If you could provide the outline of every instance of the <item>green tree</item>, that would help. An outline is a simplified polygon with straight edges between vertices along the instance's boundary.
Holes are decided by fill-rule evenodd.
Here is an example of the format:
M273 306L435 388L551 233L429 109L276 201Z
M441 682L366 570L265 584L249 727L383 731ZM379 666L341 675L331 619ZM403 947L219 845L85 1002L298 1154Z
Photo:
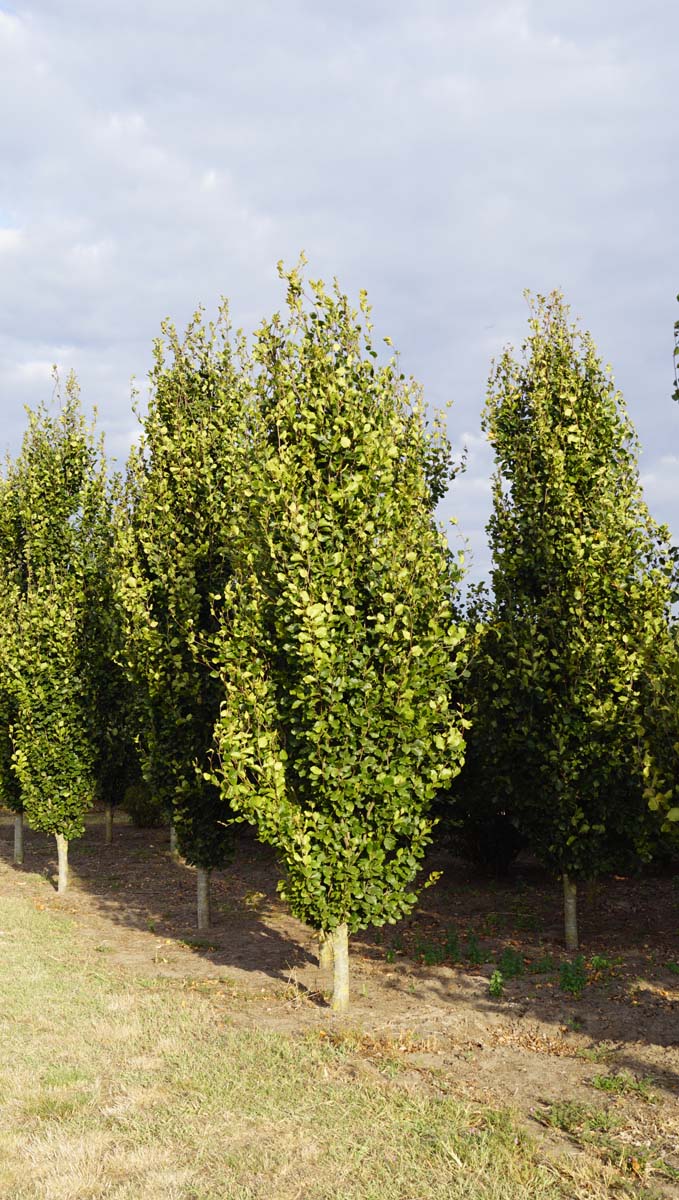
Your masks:
M653 522L642 499L637 466L637 443L622 400L589 335L574 327L559 293L531 303L530 333L519 362L507 349L491 375L483 424L495 452L494 507L488 530L493 559L494 602L481 631L479 652L473 668L472 757L477 770L469 784L511 812L539 858L563 876L567 946L577 946L576 881L651 856L656 825L644 799L638 750L643 740L643 694L653 645L668 634L671 594L668 532Z
M14 862L21 865L24 856L23 835L23 804L19 782L12 760L13 748L11 731L16 724L17 714L13 686L11 643L9 637L13 619L12 595L20 577L18 570L21 554L17 516L16 495L7 477L11 471L11 465L8 461L5 476L0 481L0 628L5 634L0 636L0 803L15 813L14 844Z
M431 837L433 796L459 769L463 752L463 723L450 697L464 663L463 631L454 620L452 601L461 575L431 514L450 473L445 440L426 431L420 391L399 374L396 364L377 365L364 294L359 317L336 287L329 295L321 282L311 283L312 302L306 303L299 271L287 272L287 321L277 315L258 329L255 347L259 417L241 559L226 598L217 664L224 696L218 725L215 773L232 808L255 824L260 838L277 848L286 874L279 889L294 913L317 931L334 956L333 1007L343 1012L349 996L348 935L367 926L397 921L417 903L417 874Z
M211 643L216 627L212 604L223 593L231 574L230 531L240 494L242 469L247 457L245 419L247 408L247 375L240 368L230 342L227 313L223 310L216 325L207 327L197 312L182 342L170 322L163 324L163 338L156 341L150 400L139 443L130 454L125 501L117 512L117 591L123 618L125 667L134 690L141 766L147 783L168 809L183 857L197 868L199 928L209 925L209 872L224 865L231 850L230 818L217 787L206 778L220 700L220 686L211 668Z
M669 842L676 846L679 840L679 627L675 616L669 632L654 645L647 673L644 700L644 736L641 749L641 756L646 798L652 810L659 813L663 821L663 830ZM674 382L673 399L679 402L679 319L674 324ZM669 552L674 566L672 599L675 604L679 599L679 550L675 545Z
M88 597L94 592L101 567L101 543L107 520L107 485L104 458L82 413L75 378L69 378L62 407L53 416L43 407L29 414L29 424L18 459L8 467L3 485L9 519L3 522L5 592L3 602L5 621L0 639L5 692L12 704L12 768L19 783L21 802L31 826L56 836L59 864L59 892L66 890L69 841L83 834L85 812L94 799L96 783L95 713L92 706L92 657L97 650L88 634Z
M116 585L117 564L113 515L121 501L120 480L115 476L108 490L101 514L102 519L96 540L97 551L97 569L90 572L86 581L85 610L86 616L85 639L89 649L90 708L94 715L95 766L97 799L105 808L105 844L112 843L114 809L123 801L127 787L139 778L139 769L134 741L134 723L133 690L122 665L124 648L124 625Z

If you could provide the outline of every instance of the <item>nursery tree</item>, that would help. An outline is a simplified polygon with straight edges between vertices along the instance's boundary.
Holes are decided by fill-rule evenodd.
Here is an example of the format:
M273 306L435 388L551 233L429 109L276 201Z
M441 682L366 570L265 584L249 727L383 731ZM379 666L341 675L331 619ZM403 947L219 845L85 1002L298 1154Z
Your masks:
M530 333L520 362L507 349L491 375L483 423L495 452L494 507L488 530L493 559L494 605L484 626L474 674L473 741L478 785L499 804L507 804L538 857L563 876L567 947L577 947L576 881L651 855L655 823L644 799L638 751L643 732L641 695L653 645L667 636L671 591L667 531L653 522L642 499L637 466L637 443L622 400L589 335L573 326L559 293L531 303Z
M334 958L333 1008L344 1011L349 996L348 935L367 926L394 922L412 910L417 898L416 878L432 831L431 803L437 790L459 770L463 752L463 723L450 697L464 662L463 630L455 623L451 601L461 575L431 514L450 473L445 441L426 430L420 391L399 374L396 364L377 365L364 294L359 317L336 287L329 294L321 282L311 283L312 303L305 303L299 271L286 273L288 314L263 324L255 337L259 416L244 553L228 592L217 660L224 696L217 732L219 755L214 767L225 797L279 853L286 875L279 889L295 914L331 944Z
M113 515L121 500L120 481L116 475L109 486L96 543L98 551L98 569L89 574L85 599L86 609L86 639L88 647L90 691L89 702L94 718L95 766L97 799L104 805L106 845L112 843L113 815L116 806L122 802L127 786L138 777L137 753L134 743L133 708L133 691L122 666L123 650L123 616L118 601Z
M101 562L100 549L107 518L105 464L80 408L77 385L71 376L61 409L53 416L43 407L29 414L29 424L18 459L8 467L4 483L10 518L3 526L5 576L4 617L1 652L5 690L12 706L12 766L19 784L21 801L31 826L56 836L59 863L58 888L61 893L67 886L69 841L83 833L85 812L94 799L96 762L95 734L96 716L92 707L91 663L96 648L88 634L88 600L96 591Z
M21 556L20 545L17 539L18 531L15 493L6 477L0 480L0 630L5 631L0 636L0 803L15 813L14 840L14 862L21 865L24 856L23 835L23 805L18 778L12 761L13 747L11 731L16 723L16 704L12 687L11 656L9 636L13 618L12 594L20 576L17 571ZM8 462L6 476L12 470Z
M651 809L658 812L663 820L663 832L675 846L679 838L679 628L675 615L667 635L654 645L644 693L644 735L641 746L645 794ZM679 402L679 319L674 324L674 382L673 399ZM675 546L669 550L673 567L672 598L674 605L679 599L679 549Z
M117 515L118 593L123 618L126 667L135 692L137 734L142 770L148 784L168 809L183 858L197 868L199 929L209 925L209 874L225 864L231 848L229 817L217 787L205 777L220 700L220 686L210 667L210 645L216 625L212 612L214 600L223 593L231 573L229 532L241 485L240 478L247 451L244 432L247 386L231 346L227 315L224 309L216 325L207 327L197 312L182 342L171 324L163 324L164 338L156 340L150 399L140 441L130 454L126 495Z

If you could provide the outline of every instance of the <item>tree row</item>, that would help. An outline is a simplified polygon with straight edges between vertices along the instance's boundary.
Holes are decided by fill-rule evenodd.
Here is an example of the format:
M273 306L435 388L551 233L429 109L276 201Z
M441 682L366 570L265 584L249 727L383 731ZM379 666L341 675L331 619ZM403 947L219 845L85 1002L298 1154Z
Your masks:
M573 327L560 295L535 300L521 359L508 350L491 373L483 422L497 458L491 523L492 591L476 587L463 600L464 557L452 553L434 512L457 473L443 423L428 418L420 388L376 348L367 298L355 310L339 288L304 279L301 268L283 272L287 308L261 324L250 342L232 332L225 306L211 324L198 312L183 337L167 322L155 347L149 400L123 479L112 473L71 378L57 405L30 413L21 452L7 463L0 485L0 800L16 814L15 858L20 862L23 821L56 837L60 892L67 886L69 841L83 834L85 814L97 799L109 809L138 778L167 813L184 859L196 868L198 927L209 925L209 873L229 863L237 822L246 821L277 851L282 867L281 893L295 915L317 931L324 960L333 964L335 1010L349 1004L349 934L407 916L434 875L422 876L423 860L437 830L457 830L480 849L499 845L501 858L524 846L564 880L567 945L577 946L576 880L645 862L675 845L679 743L679 657L672 608L677 571L667 530L653 522L640 494L635 437L623 404L588 335Z

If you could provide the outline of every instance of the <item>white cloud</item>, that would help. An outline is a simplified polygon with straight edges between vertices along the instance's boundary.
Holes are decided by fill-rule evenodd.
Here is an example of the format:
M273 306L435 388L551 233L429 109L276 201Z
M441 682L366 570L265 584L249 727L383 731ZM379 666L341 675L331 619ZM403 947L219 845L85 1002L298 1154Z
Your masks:
M78 369L86 401L96 404L121 453L131 428L128 378L144 377L161 318L170 314L180 327L200 300L213 310L220 293L231 296L234 322L249 329L282 301L274 263L308 251L312 274L338 278L347 290L369 287L379 333L389 333L433 404L455 400L448 426L456 447L469 446L468 473L455 482L449 503L481 555L492 457L479 429L490 359L509 341L519 347L527 331L523 287L544 291L560 285L616 371L644 446L643 467L658 515L679 528L679 499L659 458L679 442L678 416L669 400L679 245L674 201L678 188L673 117L679 9L663 0L569 0L372 1L331 8L303 0L253 0L246 6L225 6L218 0L93 4L88 0L32 0L17 16L0 12L0 104L13 118L0 126L0 255L0 400L5 436L16 444L23 421L22 404L44 398L48 381L30 375L30 363L53 361Z
M0 253L8 253L16 251L21 248L23 241L23 231L15 228L0 228Z

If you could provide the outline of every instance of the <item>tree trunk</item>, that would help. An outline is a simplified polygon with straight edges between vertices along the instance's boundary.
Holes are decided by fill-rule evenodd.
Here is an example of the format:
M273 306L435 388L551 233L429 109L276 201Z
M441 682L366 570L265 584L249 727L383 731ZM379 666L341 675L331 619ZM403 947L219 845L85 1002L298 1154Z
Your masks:
M113 808L112 804L108 803L105 806L105 844L109 846L112 842L113 824Z
M565 933L565 942L567 951L576 951L578 947L577 906L577 884L564 872L563 877Z
M175 826L172 824L170 827L170 852L173 857L178 857L178 851L177 836Z
M210 871L206 869L198 867L196 871L197 891L197 926L198 930L207 930L210 925Z
M15 815L14 830L14 864L21 865L24 861L24 826L23 813L18 813Z
M319 952L318 956L319 966L320 970L333 971L333 948L332 935L321 930L319 933Z
M57 890L58 894L63 894L67 891L68 877L68 840L62 835L57 833L56 837L58 860L58 883Z
M332 933L332 947L334 963L334 973L332 1003L332 1009L339 1014L343 1014L348 1010L349 1002L349 965L348 942L348 929L346 924L341 924Z

